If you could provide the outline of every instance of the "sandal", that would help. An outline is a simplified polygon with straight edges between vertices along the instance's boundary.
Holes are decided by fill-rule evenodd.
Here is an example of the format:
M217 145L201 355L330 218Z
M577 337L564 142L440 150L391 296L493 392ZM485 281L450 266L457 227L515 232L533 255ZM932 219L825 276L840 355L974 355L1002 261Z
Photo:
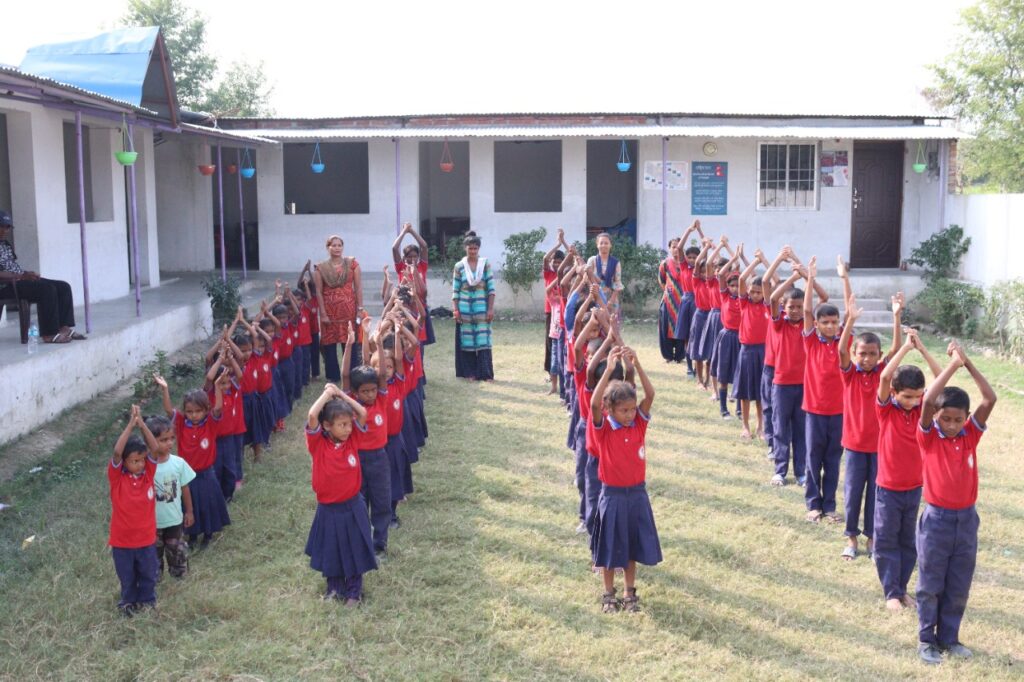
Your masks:
M70 343L72 339L71 336L66 334L62 332L58 332L58 333L54 335L48 340L43 337L43 343L62 344Z
M854 547L847 545L843 550L840 556L846 560L852 561L857 558L858 552Z
M842 523L843 519L840 515L835 512L829 512L824 514L823 515L824 519L830 523L835 524Z
M72 331L70 338L73 340L86 340L87 338L86 336L78 332Z
M615 613L620 609L622 604L616 597L616 590L612 589L611 591L603 594L602 601L602 613Z
M818 523L821 519L823 513L819 510L811 510L807 512L805 519L809 522L814 523Z
M635 588L626 588L625 591L626 595L622 602L623 610L633 613L639 612L641 610L639 606L639 599Z

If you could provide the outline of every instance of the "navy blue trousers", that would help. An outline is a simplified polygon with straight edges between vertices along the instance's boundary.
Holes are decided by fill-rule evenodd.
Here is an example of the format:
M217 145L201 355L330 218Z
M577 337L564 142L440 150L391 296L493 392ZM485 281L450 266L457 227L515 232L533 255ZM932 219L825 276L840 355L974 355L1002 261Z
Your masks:
M762 373L762 377L760 389L760 396L762 407L764 437L769 448L774 448L774 435L772 391L775 371L775 367L764 365Z
M311 333L312 343L309 347L309 367L311 378L319 378L320 374L320 336L318 332Z
M919 567L917 593L920 641L945 647L959 643L959 630L966 606L975 568L977 551L977 538L980 520L974 506L960 510L951 510L927 504L918 523L917 544Z
M366 500L371 523L373 543L375 552L383 552L387 549L389 525L392 518L391 495L391 468L390 461L385 448L360 451L359 456L363 480L362 493Z
M341 381L341 370L339 362L339 353L343 355L346 344L328 344L320 346L320 351L324 359L324 372L328 381L337 383ZM353 345L351 363L351 368L355 368L362 364L362 345L357 342ZM314 370L313 376L318 376L319 372Z
M916 530L917 515L922 493L921 487L905 491L897 491L877 486L876 491L873 544L876 569L883 588L885 599L899 599L907 593L907 586L917 561Z
M774 431L773 442L775 462L775 473L784 477L788 474L790 451L792 452L793 472L799 478L805 477L805 461L806 452L805 441L805 413L801 406L803 398L803 385L782 385L774 384L772 388L772 415L774 423Z
M877 454L860 452L846 449L846 466L844 484L844 496L846 523L845 536L856 537L862 533L869 539L873 537L877 466ZM863 506L863 530L857 526Z
M114 547L112 553L115 569L121 584L121 596L118 606L122 607L134 604L155 604L156 600L155 590L159 568L155 543L146 547L130 549Z
M580 521L584 521L586 517L586 469L587 461L590 457L586 450L586 440L585 436L587 421L581 418L577 423L575 449L574 451L575 459L575 481L579 495L578 515Z
M598 476L599 462L598 458L593 456L588 456L585 472L586 495L585 516L585 521L588 532L592 537L594 533L597 521L598 505L602 488L602 484Z
M293 392L292 397L296 401L301 399L304 387L307 383L304 377L306 368L308 361L305 356L308 352L308 346L296 346L292 357L293 361L293 377L292 384Z
M806 478L805 499L807 510L818 510L824 513L834 513L836 509L836 499L843 449L841 444L843 415L823 415L807 413L805 418L806 432Z

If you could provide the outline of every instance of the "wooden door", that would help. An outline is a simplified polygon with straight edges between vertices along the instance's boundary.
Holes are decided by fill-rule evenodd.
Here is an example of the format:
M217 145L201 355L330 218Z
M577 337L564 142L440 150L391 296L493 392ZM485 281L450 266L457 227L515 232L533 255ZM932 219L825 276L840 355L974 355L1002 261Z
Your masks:
M904 144L900 142L867 142L854 144L853 160L852 225L850 266L860 268L894 268L899 266L903 185Z

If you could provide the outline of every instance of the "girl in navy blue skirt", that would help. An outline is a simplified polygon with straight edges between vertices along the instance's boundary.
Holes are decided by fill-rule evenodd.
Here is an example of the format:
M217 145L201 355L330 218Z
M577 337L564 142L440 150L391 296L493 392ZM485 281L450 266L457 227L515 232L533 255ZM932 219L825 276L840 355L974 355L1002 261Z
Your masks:
M764 436L761 387L765 356L765 346L768 329L768 319L765 313L762 278L753 276L759 263L768 264L762 252L757 249L754 259L739 276L739 298L741 315L739 335L740 348L734 378L732 398L739 400L741 404L743 429L742 438L749 440L753 437L750 425L750 404L755 403L757 416L756 431L758 439Z
M592 418L588 428L598 452L598 475L602 484L594 533L591 542L594 565L601 568L604 582L603 611L610 614L622 608L631 612L639 611L639 598L635 590L636 562L654 566L663 559L651 507L645 485L645 436L655 392L635 353L631 349L620 346L611 351L604 373L593 392L591 404ZM638 406L636 389L626 382L612 380L613 369L621 361L632 364L643 385L644 399ZM616 568L624 568L625 598L617 600L614 578Z
M309 409L306 433L307 447L312 459L312 486L318 502L305 549L312 568L322 573L326 580L325 599L344 600L347 606L357 606L362 598L363 574L377 568L366 503L361 493L362 479L358 453L359 438L366 430L367 410L355 400L347 396L335 385L327 384L319 398Z
M719 284L721 303L721 328L715 341L715 350L713 356L713 372L717 382L717 397L719 401L720 411L723 418L731 418L727 404L729 386L734 383L735 372L740 349L739 334L741 312L738 288L738 272L734 269L742 255L743 243L737 246L736 252L726 264L718 270L717 279Z

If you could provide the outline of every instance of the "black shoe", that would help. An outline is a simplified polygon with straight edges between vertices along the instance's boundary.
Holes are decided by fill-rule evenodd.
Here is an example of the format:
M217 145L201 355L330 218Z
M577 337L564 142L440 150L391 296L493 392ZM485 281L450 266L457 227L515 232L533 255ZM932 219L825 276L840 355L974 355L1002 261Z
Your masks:
M965 659L969 659L973 657L973 652L959 642L948 646L942 646L941 649L949 657Z
M120 615L125 618L131 618L134 614L134 604L119 604L117 608Z
M378 564L379 565L384 563L387 558L387 554L386 550L375 550L375 558Z
M400 528L401 524L399 517L395 514L390 521L389 528L396 529Z
M920 659L925 663L929 665L936 665L942 663L941 651L935 644L923 642L919 644L918 653Z

